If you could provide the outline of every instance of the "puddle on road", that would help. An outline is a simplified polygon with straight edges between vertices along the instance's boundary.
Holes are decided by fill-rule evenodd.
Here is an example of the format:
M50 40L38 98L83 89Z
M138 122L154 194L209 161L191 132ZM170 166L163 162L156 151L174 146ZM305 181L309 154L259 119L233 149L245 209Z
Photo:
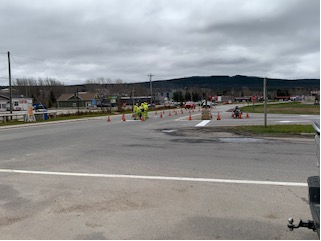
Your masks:
M221 142L228 143L250 143L259 142L263 141L263 139L249 138L238 138L232 137L234 138L219 138L220 143Z
M250 143L261 142L265 141L263 139L247 138L236 138L232 137L234 138L208 138L204 139L200 138L190 138L178 139L174 139L170 140L171 142L190 143Z
M172 133L177 131L178 130L169 129L165 129L161 131L164 133Z

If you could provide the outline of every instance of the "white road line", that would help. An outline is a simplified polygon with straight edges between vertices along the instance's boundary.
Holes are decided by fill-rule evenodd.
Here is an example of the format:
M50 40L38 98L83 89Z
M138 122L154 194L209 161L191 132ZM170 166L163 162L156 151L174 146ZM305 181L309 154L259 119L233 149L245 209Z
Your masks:
M219 183L242 184L249 184L264 185L285 186L289 186L306 187L307 185L306 183L294 182L288 182L266 181L240 180L224 179L199 178L177 177L155 176L151 176L129 175L105 174L78 173L62 172L35 171L22 170L4 169L0 169L0 173L8 173L25 174L48 175L66 176L89 177L115 178L139 179L150 180L157 180L180 181L203 182L215 183Z
M211 121L209 120L203 120L203 121L196 125L196 127L202 127L206 125Z

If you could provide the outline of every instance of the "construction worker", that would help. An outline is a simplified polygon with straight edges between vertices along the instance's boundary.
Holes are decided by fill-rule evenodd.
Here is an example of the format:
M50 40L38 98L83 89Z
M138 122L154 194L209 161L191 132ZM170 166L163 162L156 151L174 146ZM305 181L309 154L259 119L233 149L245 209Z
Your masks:
M148 105L145 101L143 104L144 112L144 118L147 119L148 117Z
M144 104L143 102L142 103L141 102L139 106L140 116L140 120L143 115L144 117L144 106L143 108Z
M137 103L134 107L134 112L135 114L134 119L136 120L141 118L141 110L138 105Z

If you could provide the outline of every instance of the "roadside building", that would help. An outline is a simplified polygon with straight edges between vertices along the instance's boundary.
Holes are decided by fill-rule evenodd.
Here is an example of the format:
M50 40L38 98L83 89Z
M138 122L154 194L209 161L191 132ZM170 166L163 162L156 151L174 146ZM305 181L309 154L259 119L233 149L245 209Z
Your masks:
M74 108L83 107L88 108L93 107L97 107L97 101L98 97L97 93L81 92L77 92L79 93L69 94L62 94L57 100L57 107L60 108Z
M174 96L174 92L172 91L169 91L165 92L156 92L154 97L154 101L158 103L164 104L165 102L170 101L172 100Z
M14 95L13 97L12 95L12 110L15 111L26 111L28 110L28 106L32 105L33 101L32 98L27 98L23 96L18 96ZM0 94L0 111L9 111L10 109L10 100L9 96L4 95Z
M276 96L274 99L277 101L290 101L291 100L291 96Z
M9 101L9 97L0 94L0 111L7 111L7 104Z
M244 96L242 97L235 97L235 102L248 102L252 101L252 97L250 96Z

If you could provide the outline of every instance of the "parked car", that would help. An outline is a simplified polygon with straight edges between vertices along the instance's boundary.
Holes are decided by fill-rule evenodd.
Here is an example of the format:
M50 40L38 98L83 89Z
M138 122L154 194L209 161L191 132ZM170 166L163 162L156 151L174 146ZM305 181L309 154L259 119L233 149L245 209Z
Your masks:
M34 103L33 108L36 112L47 112L47 107L45 105L41 104L35 104Z
M186 102L184 106L185 109L192 109L196 107L195 103L191 101L187 102Z

